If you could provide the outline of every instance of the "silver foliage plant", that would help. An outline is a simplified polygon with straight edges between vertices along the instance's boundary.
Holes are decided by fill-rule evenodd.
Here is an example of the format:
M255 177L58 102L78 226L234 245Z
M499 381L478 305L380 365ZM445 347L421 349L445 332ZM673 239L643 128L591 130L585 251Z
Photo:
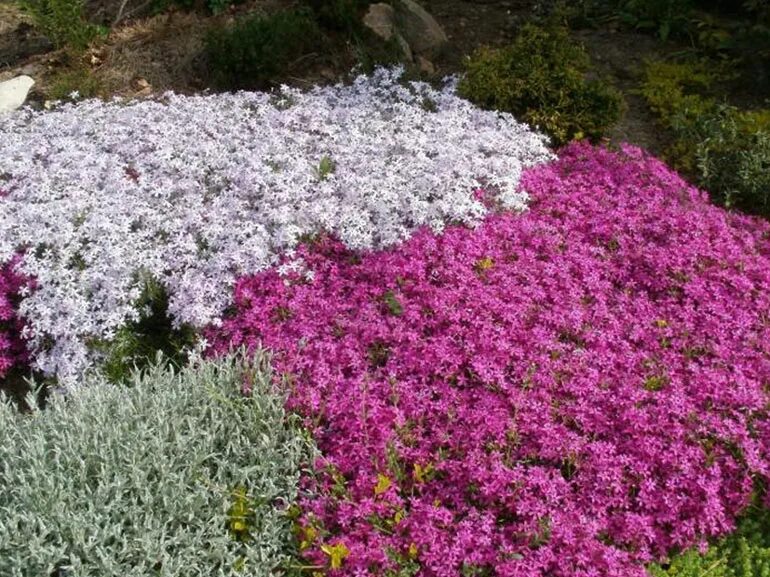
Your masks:
M312 447L293 416L284 414L282 398L271 387L268 359L259 351L248 362L238 355L205 362L177 373L160 363L135 376L128 386L112 385L93 375L68 395L56 395L45 409L22 414L7 402L0 404L0 574L4 577L178 577L280 574L291 562L291 521L286 509L296 498L300 467L314 458ZM239 390L247 378L252 392L246 397ZM239 513L235 507L243 490L247 499ZM245 524L246 531L235 533L237 521Z
M545 139L507 114L479 110L456 95L454 80L438 91L423 83L400 83L400 69L380 69L370 76L359 76L352 84L316 88L306 93L285 87L278 93L241 93L186 97L167 93L161 100L130 103L87 101L45 113L26 110L0 118L0 188L6 193L0 201L0 263L24 248L23 270L37 279L37 289L21 303L36 368L66 384L93 361L86 342L110 339L121 325L142 315L135 305L145 278L152 277L165 287L170 297L169 312L176 323L198 327L217 322L229 302L235 278L267 268L302 238L324 230L335 234L350 247L363 249L387 246L405 239L415 228L427 225L439 232L448 222L475 224L486 211L473 192L482 185L497 191L499 204L508 209L525 210L528 196L517 188L523 168L551 159Z

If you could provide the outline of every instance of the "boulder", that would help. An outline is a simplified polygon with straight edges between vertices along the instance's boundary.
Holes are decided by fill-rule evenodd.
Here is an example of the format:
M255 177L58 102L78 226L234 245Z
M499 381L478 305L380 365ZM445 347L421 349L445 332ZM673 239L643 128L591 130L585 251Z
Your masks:
M363 18L363 24L371 30L379 37L386 41L390 41L393 37L399 46L406 61L411 62L413 58L412 51L408 43L396 28L396 16L394 8L390 5L385 3L376 3L370 5L366 13Z
M423 56L418 55L415 61L420 71L428 75L432 75L436 74L436 70L434 64L429 60Z
M436 20L421 6L413 0L394 0L395 16L396 27L408 44L415 55L420 55L430 60L438 56L448 41L446 34Z
M46 52L52 49L51 43L31 25L29 18L13 3L4 3L0 0L0 68L13 66L30 56Z
M391 5L384 3L376 3L370 5L363 19L363 24L369 28L377 35L386 41L391 39L395 31L395 11Z
M17 109L23 105L31 88L35 82L30 76L19 76L12 79L0 83L0 113L8 112Z

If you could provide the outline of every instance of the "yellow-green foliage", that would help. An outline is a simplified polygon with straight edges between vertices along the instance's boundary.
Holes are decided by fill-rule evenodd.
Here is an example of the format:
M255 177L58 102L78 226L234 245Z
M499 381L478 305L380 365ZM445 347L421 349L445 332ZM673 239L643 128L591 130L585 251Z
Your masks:
M721 540L709 548L707 552L702 554L695 550L688 551L674 557L666 565L654 565L648 569L651 577L770 577L770 512L758 508L753 510L740 524L736 533Z
M704 61L681 63L658 61L647 62L645 67L642 93L648 104L659 117L662 124L672 128L683 122L680 116L684 115L684 122L691 122L706 113L713 113L717 105L716 100L703 96L709 92L716 79L715 71Z
M641 93L664 127L670 130L675 140L666 153L667 159L679 169L695 177L698 183L709 190L716 201L728 207L736 207L759 214L770 215L770 109L742 110L721 101L717 96L719 83L732 79L726 65L703 60L692 62L650 62L646 65Z
M552 25L541 27L530 24L524 26L512 45L502 49L482 48L466 60L464 76L458 88L462 95L480 106L509 112L545 131L557 145L579 138L597 138L620 117L623 102L620 93L603 81L586 79L586 74L590 66L590 60L583 47L571 40L565 27Z

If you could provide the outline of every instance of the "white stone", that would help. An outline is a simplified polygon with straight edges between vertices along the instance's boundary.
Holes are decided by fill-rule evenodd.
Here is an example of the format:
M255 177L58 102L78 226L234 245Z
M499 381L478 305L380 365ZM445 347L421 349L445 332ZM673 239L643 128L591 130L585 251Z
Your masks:
M19 108L23 105L31 88L35 82L30 76L19 76L8 81L0 82L0 113L9 112Z

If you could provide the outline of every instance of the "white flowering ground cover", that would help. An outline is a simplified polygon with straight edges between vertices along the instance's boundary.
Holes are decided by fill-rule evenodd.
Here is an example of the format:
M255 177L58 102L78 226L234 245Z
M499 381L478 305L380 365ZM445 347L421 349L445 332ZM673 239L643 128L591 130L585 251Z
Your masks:
M93 361L88 342L110 339L118 328L142 315L135 303L148 277L162 284L170 296L169 313L176 323L199 327L216 322L229 302L236 277L267 268L306 235L328 230L352 248L379 247L399 242L423 225L440 231L447 222L477 223L486 211L473 192L481 185L497 190L499 202L508 209L524 210L528 197L517 189L521 169L552 158L544 138L506 114L482 111L456 96L452 81L439 91L423 83L399 84L400 70L379 70L352 83L302 92L286 88L278 94L244 93L187 97L169 94L157 101L66 104L51 112L22 111L0 118L0 264L22 250L21 270L35 279L37 285L20 304L35 368L68 384Z

